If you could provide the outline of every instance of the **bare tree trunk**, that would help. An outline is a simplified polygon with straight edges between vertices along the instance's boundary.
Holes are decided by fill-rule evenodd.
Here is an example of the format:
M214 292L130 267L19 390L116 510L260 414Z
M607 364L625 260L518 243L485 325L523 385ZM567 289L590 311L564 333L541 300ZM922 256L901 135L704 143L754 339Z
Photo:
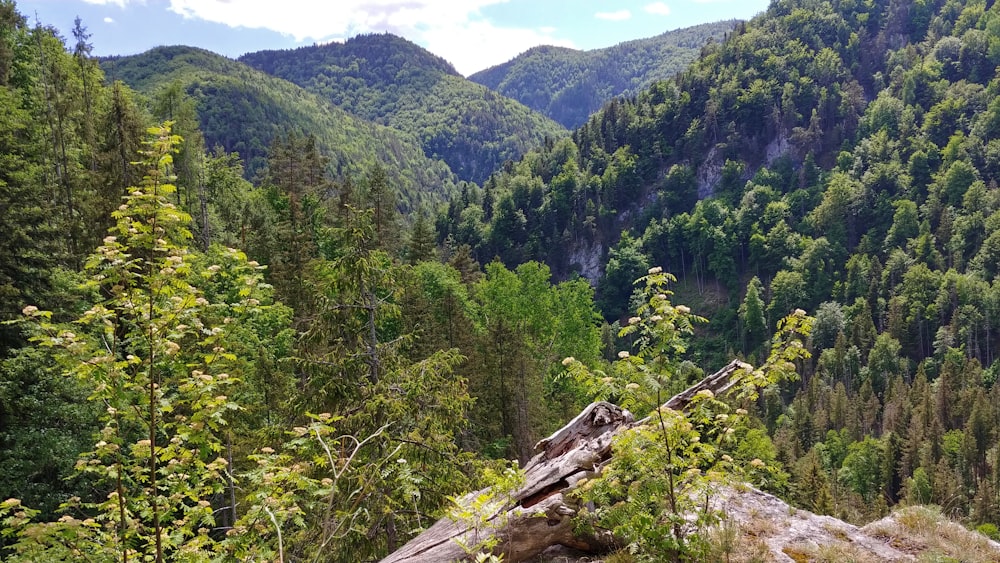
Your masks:
M202 245L203 251L207 252L211 242L211 230L209 222L207 197L204 173L204 162L202 162L197 174L199 205L200 205ZM204 161L205 157L203 153L200 157Z

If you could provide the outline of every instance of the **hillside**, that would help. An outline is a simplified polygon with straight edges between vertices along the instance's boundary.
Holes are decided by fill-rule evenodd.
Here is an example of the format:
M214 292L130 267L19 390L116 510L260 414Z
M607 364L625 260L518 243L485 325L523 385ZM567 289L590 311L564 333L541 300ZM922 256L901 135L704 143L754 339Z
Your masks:
M648 87L655 81L667 79L682 71L697 58L706 43L720 41L735 27L736 21L723 21L669 31L654 37L624 42L611 47L587 51L551 46L535 47L507 62L473 74L469 79L516 100L569 128L576 128L586 122L587 118L613 97L632 95Z
M196 101L200 124L208 148L219 144L228 151L237 151L246 163L248 173L251 177L266 164L267 150L275 137L291 130L315 136L321 153L330 158L330 170L335 176L364 174L376 163L381 164L399 191L401 207L405 210L415 209L424 204L434 206L454 190L456 179L446 164L426 157L414 136L357 118L297 86L211 52L191 47L177 46L156 48L140 55L101 60L108 79L122 81L139 91L154 96L176 81Z
M470 245L479 261L498 256L508 265L543 259L560 278L580 273L595 282L605 320L626 323L634 281L656 265L677 275L676 296L705 312L710 321L692 345L693 362L705 368L736 354L761 359L779 318L798 307L818 316L803 382L772 389L762 418L796 487L794 497L810 509L822 489L835 498L825 509L858 521L884 514L884 507L904 501L947 505L962 518L994 520L997 509L997 414L1000 331L1000 193L1000 97L1000 6L984 1L836 3L794 0L773 3L766 13L737 28L725 42L708 47L688 71L625 100L613 100L565 140L531 154L488 181L479 195L457 200L438 218L439 236ZM864 460L878 458L885 464L862 466Z
M541 146L545 140L565 136L565 130L554 122L512 100L499 95L458 75L450 64L405 39L388 34L358 36L342 44L337 43L280 51L264 51L244 55L240 61L274 76L290 81L330 101L353 115L408 133L419 139L427 157L444 160L462 180L481 182L508 160L516 160L528 150Z

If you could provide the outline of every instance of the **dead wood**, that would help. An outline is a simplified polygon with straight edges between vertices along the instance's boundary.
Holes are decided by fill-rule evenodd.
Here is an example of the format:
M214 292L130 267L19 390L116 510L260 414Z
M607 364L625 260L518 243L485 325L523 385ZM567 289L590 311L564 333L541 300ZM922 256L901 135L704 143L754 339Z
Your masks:
M492 535L500 541L494 551L505 554L505 561L518 562L532 558L551 546L562 545L588 552L600 552L608 549L611 538L604 536L582 536L574 533L573 518L580 508L572 493L581 480L595 477L612 457L611 445L613 437L625 429L646 423L647 419L636 422L631 413L607 402L597 402L589 405L569 423L535 446L537 454L525 465L525 484L512 495L508 502L498 501L481 520L487 524L476 531L470 523L443 518L394 553L383 559L383 563L445 562L468 559L468 555L456 540L461 539L468 545L474 545ZM677 410L683 410L700 390L709 390L719 396L731 389L738 381L734 374L747 368L742 362L735 361L667 401L663 406ZM485 491L476 491L467 498L473 498Z

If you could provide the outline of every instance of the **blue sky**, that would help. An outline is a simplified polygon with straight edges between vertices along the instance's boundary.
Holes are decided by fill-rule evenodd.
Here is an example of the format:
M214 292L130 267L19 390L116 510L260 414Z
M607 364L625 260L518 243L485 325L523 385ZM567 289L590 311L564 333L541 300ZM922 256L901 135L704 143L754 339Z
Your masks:
M549 44L585 49L605 47L627 40L657 35L668 30L723 19L747 19L767 8L768 0L273 0L17 0L18 10L33 22L36 16L43 24L57 27L69 38L74 18L79 15L90 31L95 55L134 54L159 45L186 44L205 48L232 57L257 50L287 48L316 43L342 40L360 33L385 31L401 35L452 62L458 71L466 75L508 60L534 45Z

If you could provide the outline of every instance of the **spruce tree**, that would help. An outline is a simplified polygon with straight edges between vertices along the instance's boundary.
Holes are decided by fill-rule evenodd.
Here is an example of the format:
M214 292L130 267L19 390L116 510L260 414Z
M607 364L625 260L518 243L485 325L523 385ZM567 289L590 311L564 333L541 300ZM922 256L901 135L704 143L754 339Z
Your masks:
M411 229L409 240L407 247L407 260L409 264L414 265L424 261L435 259L436 247L433 229L428 219L424 213L419 213Z

